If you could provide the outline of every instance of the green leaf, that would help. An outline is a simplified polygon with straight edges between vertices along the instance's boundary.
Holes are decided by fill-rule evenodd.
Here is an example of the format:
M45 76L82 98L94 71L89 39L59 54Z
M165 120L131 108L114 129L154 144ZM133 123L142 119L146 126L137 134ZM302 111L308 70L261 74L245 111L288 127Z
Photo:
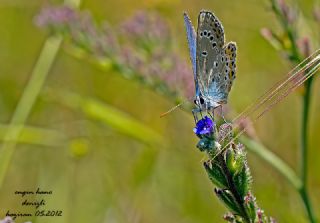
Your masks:
M228 183L224 173L223 172L222 168L216 163L218 162L211 161L207 161L209 162L204 162L204 167L208 175L210 180L218 187L223 188L227 188Z
M243 198L244 198L249 191L251 180L251 176L249 171L247 167L244 165L239 173L237 174L233 177L234 181L235 184L240 196Z
M214 190L217 196L227 207L228 208L235 214L240 214L239 207L238 209L237 203L234 198L232 194L227 190L223 190L221 189L215 188L215 190Z
M246 203L245 207L247 211L247 212L249 215L250 219L254 222L254 221L256 217L255 203L254 200L250 200Z

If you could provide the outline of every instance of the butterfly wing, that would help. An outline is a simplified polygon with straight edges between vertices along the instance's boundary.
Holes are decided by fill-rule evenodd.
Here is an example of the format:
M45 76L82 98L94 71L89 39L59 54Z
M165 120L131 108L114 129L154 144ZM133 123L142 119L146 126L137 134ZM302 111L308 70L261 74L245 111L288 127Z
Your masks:
M213 98L214 102L218 103L219 104L227 103L228 96L235 78L236 68L236 45L234 42L230 42L223 47L222 56L224 59L225 57L224 62L222 68L222 70L215 77L215 75L210 83L209 90L210 94Z
M224 40L224 31L223 27L220 22L213 13L206 11L201 11L198 18L197 41L197 50L196 54L197 58L197 70L196 77L199 83L200 93L205 96L213 98L219 97L217 93L219 81L222 77L222 71L225 65L225 58L223 50Z
M188 44L189 48L190 58L191 59L194 76L195 85L196 91L196 95L198 95L199 89L197 80L196 75L196 33L194 27L193 27L190 19L187 14L188 13L184 13L184 21L186 29Z
M222 90L223 89L226 96L227 97L229 92L230 92L233 82L233 81L236 77L236 50L237 48L236 43L232 42L230 42L225 46L224 47L224 52L226 60L226 62L224 68L224 78L223 82L225 82L225 86L222 86Z

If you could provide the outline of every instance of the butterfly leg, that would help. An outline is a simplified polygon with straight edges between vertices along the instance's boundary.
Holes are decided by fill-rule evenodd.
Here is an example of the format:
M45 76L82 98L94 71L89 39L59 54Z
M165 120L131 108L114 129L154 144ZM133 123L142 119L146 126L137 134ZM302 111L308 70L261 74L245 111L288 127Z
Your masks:
M213 121L214 119L214 109L209 109L207 112L211 118Z
M199 111L200 113L201 119L203 119L203 115L201 110Z
M197 114L200 113L201 115L202 116L200 108L194 108L193 110L192 108L192 112L194 119L195 123L199 122L198 121L198 117Z
M215 120L214 117L214 111L215 109L211 107L212 108L209 108L207 112L211 118L213 122ZM214 128L215 128L215 132L217 132L218 134L219 130L218 132L218 127L215 123Z
M225 118L223 113L223 109L221 104L220 106L219 106L221 110L220 111L221 116L223 120L227 125L228 123Z

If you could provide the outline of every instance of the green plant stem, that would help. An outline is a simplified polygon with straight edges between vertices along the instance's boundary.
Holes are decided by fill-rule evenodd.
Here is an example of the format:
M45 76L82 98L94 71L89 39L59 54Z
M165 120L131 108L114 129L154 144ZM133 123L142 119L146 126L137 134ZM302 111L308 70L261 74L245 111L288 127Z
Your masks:
M49 88L44 91L47 93L46 98L55 102L61 103L66 106L78 112L81 111L90 119L96 120L101 122L111 127L125 135L136 139L149 145L154 145L163 142L163 137L158 133L138 120L135 119L126 113L108 104L93 98L88 97L84 97L73 92L61 90L58 93L56 89L49 89Z
M300 178L302 183L302 187L299 191L299 193L303 202L304 203L309 220L311 223L315 223L316 222L307 190L307 174L308 170L307 168L308 160L307 155L308 157L308 130L309 112L310 108L311 90L312 82L313 78L309 78L305 83L305 93L303 97L303 109L302 116L301 137L300 158Z
M233 180L232 176L229 171L227 167L222 154L217 157L226 177L228 182L229 188L237 203L238 203L238 207L241 212L242 217L246 223L251 223L251 221L247 213L243 204L244 204L244 201L239 194L238 190L237 190Z
M12 117L6 133L4 137L4 141L0 150L0 188L2 187L4 179L6 174L18 140L24 127L26 121L41 90L47 76L56 56L62 42L62 36L54 36L48 38L44 44L44 45L38 59L32 72L31 77L27 84L17 105ZM79 6L80 2L79 0L66 0L65 3L75 7Z
M42 128L31 126L26 126L26 124L22 130L21 129L20 137L16 139L16 142L19 143L30 144L44 147L59 147L64 146L67 141L65 135L62 133L56 130L52 129ZM0 140L2 144L4 140L5 135L8 131L8 125L7 125L0 123ZM15 126L11 126L11 128L16 128Z
M307 166L308 144L307 140L308 132L308 126L309 112L311 93L311 87L313 78L309 78L304 84L305 88L305 93L303 99L302 125L301 128L301 136L300 159L300 178L302 183L301 187L298 191L306 209L307 214L310 222L315 223L316 222L307 190ZM283 25L286 31L288 36L291 43L291 56L290 61L298 65L302 60L302 59L299 53L296 41L296 37L294 31L287 21L285 21L285 18L281 18L284 20Z
M306 187L302 187L300 191L299 192L301 198L305 206L308 216L309 220L311 223L315 223L317 222L315 218L315 216L312 209L308 194L307 193Z
M6 134L4 137L4 141L0 151L0 188L2 187L3 181L6 173L18 139L19 138L27 118L28 117L41 89L51 66L57 53L61 43L62 39L61 37L50 37L45 43L42 51L31 75L31 77L25 88L19 101L14 112Z
M300 163L300 177L302 181L303 184L306 184L307 180L307 158L308 140L307 142L308 128L309 110L311 87L311 83L312 79L310 79L306 81L305 86L305 92L303 98L303 108L302 117L301 136L301 149L300 154L301 158Z

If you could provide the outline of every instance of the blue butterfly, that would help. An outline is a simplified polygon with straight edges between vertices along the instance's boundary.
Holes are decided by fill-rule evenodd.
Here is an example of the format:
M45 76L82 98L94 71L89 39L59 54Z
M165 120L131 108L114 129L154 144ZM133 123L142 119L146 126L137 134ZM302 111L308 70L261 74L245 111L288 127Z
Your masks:
M195 30L187 14L184 12L184 17L191 60L193 69L195 86L195 93L194 102L197 107L193 112L212 111L223 104L227 103L228 96L235 78L236 66L236 44L232 42L225 44L224 31L222 24L214 14L208 11L201 11L198 17L198 22L197 33Z

